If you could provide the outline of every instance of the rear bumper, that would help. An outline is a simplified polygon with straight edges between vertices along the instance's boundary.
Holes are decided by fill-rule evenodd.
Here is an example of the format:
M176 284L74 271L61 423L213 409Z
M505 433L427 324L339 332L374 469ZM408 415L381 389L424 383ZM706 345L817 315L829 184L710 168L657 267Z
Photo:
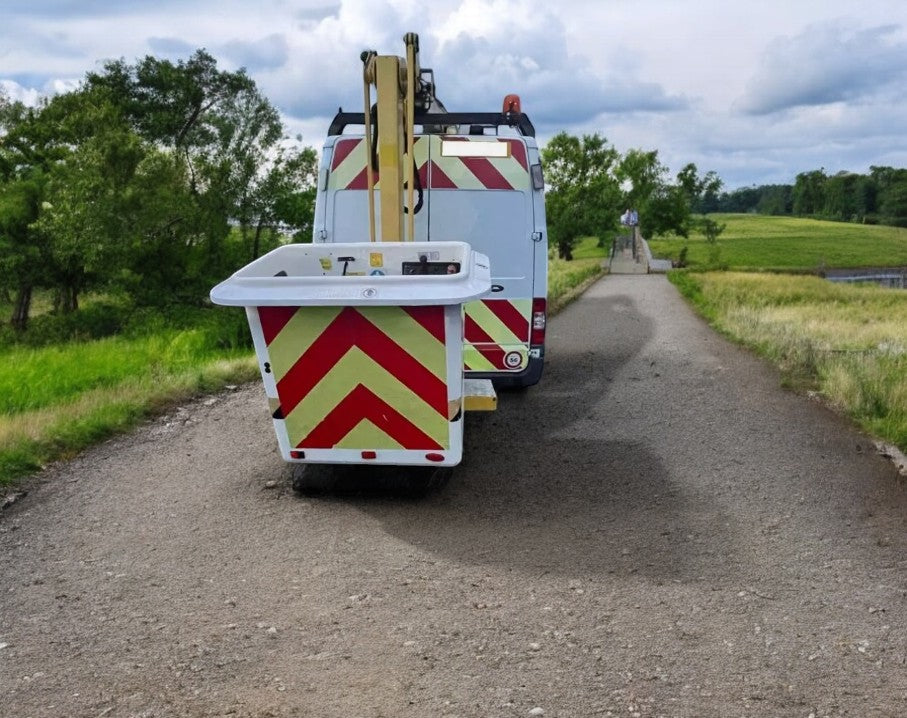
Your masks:
M530 356L526 368L519 372L466 372L467 378L484 379L491 379L496 389L523 388L535 385L539 382L543 372L544 364L544 346L531 346L533 353L537 352L539 356Z

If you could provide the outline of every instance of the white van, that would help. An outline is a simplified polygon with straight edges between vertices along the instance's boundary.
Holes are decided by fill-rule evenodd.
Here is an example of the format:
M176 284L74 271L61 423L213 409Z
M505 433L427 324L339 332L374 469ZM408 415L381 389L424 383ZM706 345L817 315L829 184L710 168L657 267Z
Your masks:
M538 383L543 370L547 300L547 236L542 168L533 126L522 112L496 113L437 113L417 115L413 156L416 167L415 241L462 241L491 259L492 292L485 298L466 304L464 361L467 377L491 379L497 387L526 387ZM322 153L314 223L313 242L360 242L369 240L369 216L367 190L367 158L363 113L338 113L331 125ZM375 188L380 192L380 177Z

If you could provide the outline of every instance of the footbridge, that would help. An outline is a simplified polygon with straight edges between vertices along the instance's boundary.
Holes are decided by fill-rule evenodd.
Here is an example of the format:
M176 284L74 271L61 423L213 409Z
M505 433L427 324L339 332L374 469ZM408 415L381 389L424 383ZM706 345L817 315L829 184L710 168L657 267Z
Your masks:
M670 260L662 260L653 258L647 242L642 236L638 226L627 227L628 232L622 235L618 235L613 241L606 264L611 274L638 274L661 273L665 272L672 267Z

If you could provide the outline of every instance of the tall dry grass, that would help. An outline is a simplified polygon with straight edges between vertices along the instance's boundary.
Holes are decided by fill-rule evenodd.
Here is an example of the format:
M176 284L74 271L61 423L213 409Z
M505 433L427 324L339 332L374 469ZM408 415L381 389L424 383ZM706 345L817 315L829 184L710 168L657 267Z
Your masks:
M755 349L779 366L789 386L815 390L869 431L907 450L907 291L870 286L837 284L815 277L733 273L675 274L671 277L684 294L692 300L722 333Z

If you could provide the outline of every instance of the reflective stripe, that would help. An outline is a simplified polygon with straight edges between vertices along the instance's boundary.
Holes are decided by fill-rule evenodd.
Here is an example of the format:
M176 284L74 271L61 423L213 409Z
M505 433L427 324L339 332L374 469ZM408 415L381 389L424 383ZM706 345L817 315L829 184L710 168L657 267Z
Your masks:
M467 303L465 307L465 333L464 364L468 371L520 371L528 365L529 320L532 303L531 299L515 299L511 300L483 300Z
M477 189L530 191L530 181L526 148L521 140L504 138L458 137L436 136L416 137L414 152L423 187L430 189ZM365 141L361 138L338 139L334 146L328 189L365 190L367 186L366 166L367 162ZM441 149L442 140L448 142L497 142L509 144L508 157L475 157L443 156ZM431 161L429 161L429 146L431 150ZM378 188L378 177L376 172L375 179Z

